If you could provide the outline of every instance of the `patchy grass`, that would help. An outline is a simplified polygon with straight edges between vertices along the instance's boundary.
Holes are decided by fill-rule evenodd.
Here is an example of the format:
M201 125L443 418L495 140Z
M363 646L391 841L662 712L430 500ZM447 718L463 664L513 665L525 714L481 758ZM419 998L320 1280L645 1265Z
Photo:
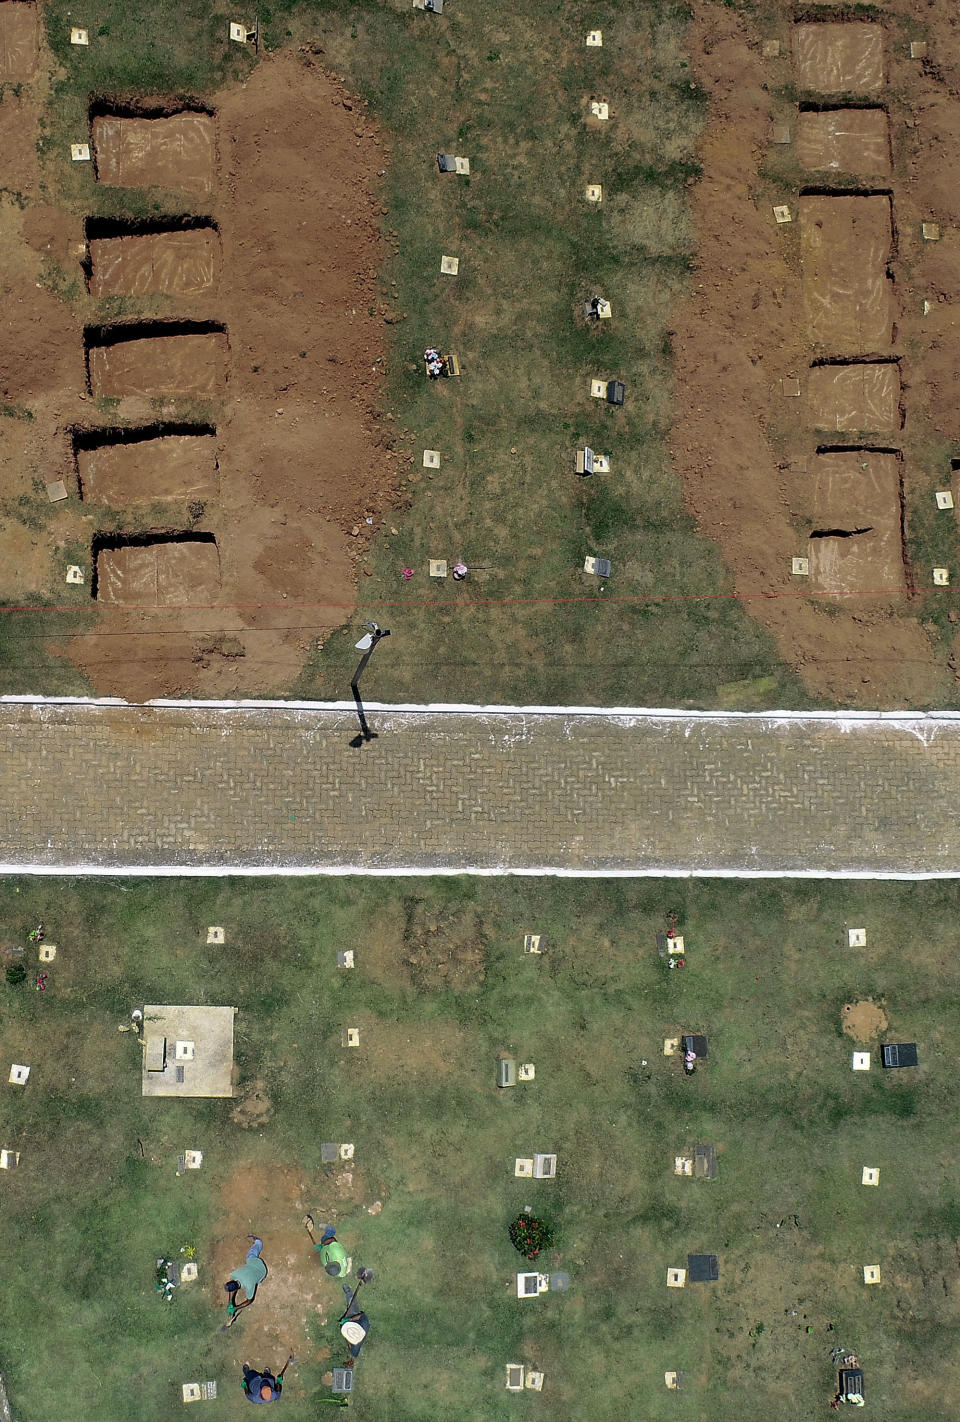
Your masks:
M39 917L59 950L46 993L0 985L1 1058L33 1067L26 1089L3 1088L0 1144L22 1150L21 1170L1 1179L8 1248L0 1289L5 1326L2 1365L17 1417L64 1416L77 1394L92 1397L102 1419L180 1416L179 1382L214 1377L229 1399L246 1343L271 1317L270 1277L253 1312L222 1336L222 1285L211 1264L246 1178L294 1180L318 1221L332 1214L351 1254L377 1271L365 1299L373 1330L357 1371L356 1416L380 1419L513 1418L502 1365L519 1360L545 1369L544 1416L612 1422L639 1396L645 1418L725 1416L732 1396L745 1422L785 1409L799 1422L821 1416L836 1386L829 1349L852 1348L866 1365L870 1403L894 1422L960 1406L960 1377L950 1343L960 1327L956 1245L960 1200L955 1184L957 1085L950 1063L958 1028L957 886L491 881L52 882L0 880L2 941L20 944ZM139 1093L139 1043L118 1031L133 1007L152 1000L236 1003L238 1094L257 1081L269 1104L268 1120L245 1129L232 1118L234 1102L143 1101ZM841 1006L868 996L883 1004L891 1039L919 1041L919 1071L853 1075ZM556 1228L557 1244L542 1265L571 1273L569 1293L518 1302L507 1225L528 1202ZM290 1418L315 1416L325 1366L340 1357L333 1283L326 1326L310 1314L309 1339L284 1398ZM153 1292L154 1259L187 1243L199 1249L200 1284L164 1306ZM701 1138L718 1146L720 1177L714 1184L675 1179L672 1157ZM707 1032L711 1053L690 1080L662 1051L663 1038L684 1029ZM667 1292L665 1271L698 1250L719 1254L719 1282ZM671 909L679 912L689 966L669 973L657 958L653 936ZM354 1194L340 1198L338 1171L320 1165L321 1141L354 1141ZM537 1064L535 1083L498 1093L494 1061L501 1050ZM542 1150L559 1154L555 1182L515 1181L513 1158ZM201 1174L178 1180L175 1157L187 1145L205 1152ZM523 957L522 933L536 929L550 936L545 958ZM867 949L844 948L845 923L867 927ZM870 1290L859 1281L863 1263L880 1263L884 1283ZM274 1226L298 1234L299 1212L279 1205ZM352 973L336 969L335 952L348 943L358 956ZM226 926L226 948L205 946L208 922ZM881 1167L878 1191L858 1184L863 1164ZM346 1024L361 1026L359 1050L339 1045ZM683 1393L666 1392L663 1371L684 1371ZM584 1383L607 1371L616 1356L616 1387ZM901 947L925 943L923 974Z

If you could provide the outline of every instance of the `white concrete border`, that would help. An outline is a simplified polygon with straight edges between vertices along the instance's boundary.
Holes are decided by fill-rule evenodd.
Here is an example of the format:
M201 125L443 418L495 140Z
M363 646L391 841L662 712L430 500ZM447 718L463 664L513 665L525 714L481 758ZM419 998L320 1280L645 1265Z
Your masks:
M79 864L70 866L6 864L0 863L0 876L99 877L107 878L306 877L344 877L355 876L392 878L473 877L510 877L620 879L646 878L659 879L828 879L861 881L882 880L913 882L923 880L960 880L960 870L907 873L861 870L775 870L678 868L658 867L646 869L574 870L555 867L513 867L505 866L459 867L443 866L409 867L334 865L261 865L185 866L179 865L121 866Z

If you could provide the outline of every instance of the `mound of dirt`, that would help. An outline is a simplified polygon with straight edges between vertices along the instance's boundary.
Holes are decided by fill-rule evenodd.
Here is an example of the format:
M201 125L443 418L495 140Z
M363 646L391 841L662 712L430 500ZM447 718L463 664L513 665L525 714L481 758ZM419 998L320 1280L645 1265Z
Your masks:
M237 1124L246 1129L257 1128L267 1123L274 1114L274 1108L266 1090L266 1084L260 1079L255 1079L245 1085L238 1102L231 1113L231 1119Z
M451 989L461 991L479 985L484 979L487 946L480 912L473 906L439 912L428 908L420 899L407 901L401 960L417 990Z
M842 1015L843 1031L857 1041L866 1041L878 1035L888 1027L888 1021L882 1008L870 998L853 1003L844 1004Z

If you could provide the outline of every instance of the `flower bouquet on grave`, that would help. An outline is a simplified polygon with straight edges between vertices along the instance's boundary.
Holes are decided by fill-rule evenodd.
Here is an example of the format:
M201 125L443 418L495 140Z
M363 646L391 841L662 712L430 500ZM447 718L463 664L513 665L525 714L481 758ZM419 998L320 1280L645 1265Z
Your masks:
M522 1256L528 1259L535 1259L544 1248L554 1247L555 1239L552 1227L548 1222L531 1214L523 1213L510 1224L508 1232L513 1245Z

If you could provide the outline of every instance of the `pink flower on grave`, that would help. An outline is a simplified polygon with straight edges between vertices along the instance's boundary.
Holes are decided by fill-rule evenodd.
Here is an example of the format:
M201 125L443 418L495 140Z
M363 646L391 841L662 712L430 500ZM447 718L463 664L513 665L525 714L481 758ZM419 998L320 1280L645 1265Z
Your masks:
M402 571L402 575L405 580L409 580L413 575L413 569L409 568L404 568Z

